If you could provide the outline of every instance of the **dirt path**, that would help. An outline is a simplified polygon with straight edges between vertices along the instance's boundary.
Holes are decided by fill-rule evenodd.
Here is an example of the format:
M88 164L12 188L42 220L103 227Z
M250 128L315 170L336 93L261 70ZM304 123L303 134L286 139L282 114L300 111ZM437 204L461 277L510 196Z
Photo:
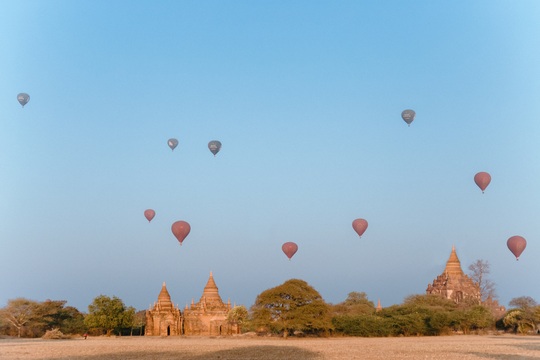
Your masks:
M242 338L146 337L97 338L67 340L15 339L0 339L0 359L41 360L88 360L107 359L118 360L122 359L165 360L197 360L218 359L222 360L269 359L325 359L329 360L358 359L368 360L377 359L450 359L463 360L476 359L527 360L540 359L540 336L458 336L436 337L386 338L278 339L274 338Z

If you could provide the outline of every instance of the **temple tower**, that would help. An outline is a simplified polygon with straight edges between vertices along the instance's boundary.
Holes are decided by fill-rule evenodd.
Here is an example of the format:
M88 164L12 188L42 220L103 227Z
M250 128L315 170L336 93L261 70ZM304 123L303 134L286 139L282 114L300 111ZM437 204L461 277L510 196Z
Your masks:
M210 272L210 275L199 302L196 303L192 300L191 306L184 309L184 335L206 335L215 336L232 334L237 332L234 326L227 321L228 314L231 309L230 300L226 305L222 300L219 294L212 272Z
M432 284L428 284L426 291L427 294L434 294L439 295L445 298L450 299L457 303L462 302L466 300L471 302L480 304L481 300L479 287L463 272L461 265L454 246L453 246L450 256L446 264L444 271L434 280Z
M146 319L145 336L167 336L182 335L182 319L180 309L174 306L169 293L164 282L160 291L157 302L146 311Z

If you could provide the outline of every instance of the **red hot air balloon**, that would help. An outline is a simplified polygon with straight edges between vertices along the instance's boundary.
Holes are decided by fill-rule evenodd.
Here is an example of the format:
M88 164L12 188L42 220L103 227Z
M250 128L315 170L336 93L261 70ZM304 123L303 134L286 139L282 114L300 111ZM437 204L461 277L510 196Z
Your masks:
M149 222L155 217L155 211L152 209L148 209L144 211L144 215Z
M479 172L474 176L474 180L477 185L482 191L483 194L484 192L491 180L491 177L489 173L485 172Z
M368 222L364 219L355 219L352 223L352 227L361 238L362 235L366 230L368 226Z
M184 240L190 232L191 229L189 223L188 223L184 221L177 221L173 223L171 228L172 232L177 239L181 245Z
M297 252L298 248L297 244L293 242L287 242L282 245L282 250L289 259L290 260L296 252Z
M526 247L526 241L523 237L519 236L513 236L508 239L507 244L509 250L513 253L516 258L516 260L519 260L519 257Z

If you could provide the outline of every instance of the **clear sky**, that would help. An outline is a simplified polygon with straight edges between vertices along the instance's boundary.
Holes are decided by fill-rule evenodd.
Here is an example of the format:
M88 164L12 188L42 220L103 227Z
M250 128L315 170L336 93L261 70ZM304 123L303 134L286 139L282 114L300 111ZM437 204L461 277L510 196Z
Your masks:
M464 270L477 259L489 261L500 302L505 306L513 297L530 296L539 301L540 171L540 1L528 1L170 1L5 1L0 7L0 307L13 298L65 300L82 311L99 295L117 296L140 311L155 301L164 280L174 301L182 306L200 297L211 270L224 300L250 307L260 292L295 277L307 281L330 303L342 302L350 291L362 291L384 306L401 303L407 295L424 293L428 284L442 272L454 244ZM179 219L190 223L192 230L181 247L171 232L171 224ZM509 252L505 241L516 234L529 241L519 261ZM483 195L472 179L478 171L489 171L493 180ZM367 232L360 239L350 225L356 217L369 221ZM281 251L282 243L293 240L300 248L290 262ZM400 118L401 111L410 108L418 113L410 127ZM206 145L215 138L224 145L215 158ZM30 94L30 102L22 109L16 98L21 91ZM142 213L151 207L157 215L150 224ZM168 138L178 138L180 144L173 152L167 145Z

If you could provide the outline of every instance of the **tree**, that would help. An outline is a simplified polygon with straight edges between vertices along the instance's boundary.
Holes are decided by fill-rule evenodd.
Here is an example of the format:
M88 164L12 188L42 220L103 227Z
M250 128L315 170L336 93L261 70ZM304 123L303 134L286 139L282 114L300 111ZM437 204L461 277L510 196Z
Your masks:
M358 314L356 315L339 315L332 318L332 322L335 328L335 331L349 336L360 336L364 337L383 336L388 336L392 335L393 325L392 319L384 317L378 316L375 314Z
M54 328L59 328L62 324L63 320L65 320L67 314L64 310L64 306L68 302L64 300L56 300L56 301L47 299L43 302L37 304L35 311L35 322L42 326L46 330L51 330Z
M88 307L89 312L84 321L89 328L100 329L106 332L106 336L110 336L113 330L119 330L123 328L129 328L133 326L134 321L135 309L132 307L126 307L122 300L115 296L111 298L104 295L100 295L94 299L92 303Z
M133 333L133 327L135 327L135 320L136 320L135 316L136 312L135 308L131 307L127 307L122 315L121 320L121 322L119 328L125 328L123 329L129 328L130 330L130 335L134 334Z
M7 306L1 309L0 310L0 317L12 326L16 328L18 337L21 337L24 327L32 323L36 318L36 311L39 305L39 303L35 301L23 298L19 298L15 299L9 300Z
M256 326L266 328L278 333L283 333L284 338L288 336L290 332L301 331L306 333L317 334L325 333L332 328L330 316L330 306L326 304L319 293L305 281L297 279L291 279L279 286L264 291L257 296L255 304L251 308L253 321Z
M143 328L144 327L146 326L146 310L142 310L135 313L133 325L134 327L139 329L139 335L141 335L142 337L143 331L142 332Z
M471 331L484 331L487 329L493 328L495 325L495 320L490 310L486 307L482 305L477 305L473 307L468 309L460 309L461 316L459 326L463 332L463 333L467 334Z
M365 292L350 292L344 302L337 304L333 306L333 310L334 314L339 315L343 315L347 314L350 315L371 314L375 312L375 307L373 302L369 300Z
M489 262L484 260L478 259L467 268L471 271L470 272L469 276L475 284L479 287L481 299L482 302L486 302L488 300L493 300L497 298L495 287L495 283L493 282L487 277L490 273L490 266Z
M59 330L64 334L81 334L86 333L87 329L84 322L84 314L80 312L77 308L71 306L67 306L62 309L59 315L61 322L59 326Z
M507 327L512 328L514 332L525 333L531 330L536 332L538 328L536 324L540 323L540 307L534 299L528 296L521 296L523 297L513 298L509 303L509 305L514 308L507 313L503 319L503 324Z
M42 336L47 331L57 329L66 334L80 333L84 331L83 315L75 307L65 307L66 300L47 300L40 302L21 298L8 301L8 305L0 310L0 318L5 320L2 322L9 324L11 328L15 328L17 336L28 336L35 337Z
M531 297L527 296L520 296L522 297L513 298L509 303L510 306L514 308L518 308L524 310L528 310L533 308L537 306L538 305L536 301Z
M411 295L406 297L401 307L403 313L412 313L416 312L423 313L444 312L451 312L456 310L458 306L453 300L447 299L437 295L431 294L424 294L420 295Z
M248 311L245 306L241 305L239 306L234 306L228 313L227 318L228 322L237 326L237 332L240 333L242 328L242 326L248 319Z

